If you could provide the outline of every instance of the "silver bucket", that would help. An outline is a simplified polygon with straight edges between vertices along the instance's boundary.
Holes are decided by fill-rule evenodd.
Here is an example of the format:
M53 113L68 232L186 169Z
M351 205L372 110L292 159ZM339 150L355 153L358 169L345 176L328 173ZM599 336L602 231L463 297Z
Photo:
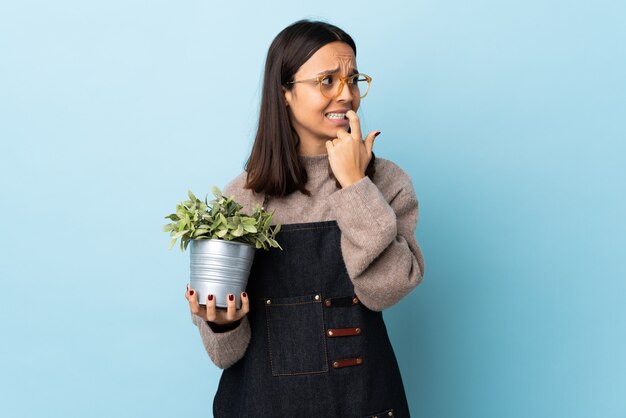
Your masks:
M237 308L241 306L240 296L246 287L256 248L252 245L244 243L217 239L202 239L190 241L190 287L196 290L199 304L205 305L208 294L213 294L216 299L216 307L227 307L227 294L234 294Z

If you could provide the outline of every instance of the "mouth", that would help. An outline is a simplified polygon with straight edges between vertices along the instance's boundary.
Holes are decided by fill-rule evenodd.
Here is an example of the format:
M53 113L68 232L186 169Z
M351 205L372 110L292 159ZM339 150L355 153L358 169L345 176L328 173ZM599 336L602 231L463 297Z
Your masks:
M325 117L332 120L342 120L347 119L346 114L344 113L327 113L326 112Z

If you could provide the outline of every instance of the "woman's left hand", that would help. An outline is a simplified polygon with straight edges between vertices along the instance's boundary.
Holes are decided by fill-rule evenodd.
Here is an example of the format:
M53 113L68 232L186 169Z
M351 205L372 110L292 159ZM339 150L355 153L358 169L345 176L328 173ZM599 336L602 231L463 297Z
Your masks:
M337 133L337 138L331 141L327 141L326 144L330 166L337 180L341 185L343 189L365 177L365 171L371 159L374 139L381 132L377 131L371 131L363 141L358 115L353 110L349 110L346 114L350 125L350 134L344 129L340 129Z

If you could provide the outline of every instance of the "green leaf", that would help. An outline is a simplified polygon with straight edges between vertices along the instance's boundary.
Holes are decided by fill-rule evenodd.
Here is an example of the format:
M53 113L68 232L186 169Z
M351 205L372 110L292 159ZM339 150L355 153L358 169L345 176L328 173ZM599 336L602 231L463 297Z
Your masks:
M243 227L243 229L247 232L251 233L255 233L257 232L257 228L255 226L247 224L244 224Z
M178 232L171 236L176 239L181 237L187 233L188 232L190 232L187 230L183 230Z
M213 185L211 189L212 192L214 196L218 198L222 198L223 197L221 192L219 188L217 186Z
M234 231L232 231L232 235L236 237L241 237L243 234L244 230L242 225L240 223Z
M198 229L194 231L193 235L194 237L198 237L198 236L209 232L208 229Z

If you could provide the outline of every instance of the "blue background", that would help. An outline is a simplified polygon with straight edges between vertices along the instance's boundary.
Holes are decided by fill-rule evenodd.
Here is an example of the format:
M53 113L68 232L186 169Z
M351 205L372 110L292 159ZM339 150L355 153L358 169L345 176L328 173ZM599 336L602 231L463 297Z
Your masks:
M209 416L220 372L206 356L183 295L188 275L188 254L167 250L168 236L160 231L165 217L190 189L203 196L214 183L221 187L242 170L255 130L264 58L272 38L283 28L299 18L323 18L345 29L357 41L359 68L375 79L360 112L366 130L382 130L375 144L376 155L395 161L411 175L421 207L416 235L427 259L424 284L385 314L414 416L431 418L626 417L625 223L626 53L626 5L623 1L505 0L326 3L180 1L21 1L0 3L0 184L1 190L0 415L4 417L148 417Z

